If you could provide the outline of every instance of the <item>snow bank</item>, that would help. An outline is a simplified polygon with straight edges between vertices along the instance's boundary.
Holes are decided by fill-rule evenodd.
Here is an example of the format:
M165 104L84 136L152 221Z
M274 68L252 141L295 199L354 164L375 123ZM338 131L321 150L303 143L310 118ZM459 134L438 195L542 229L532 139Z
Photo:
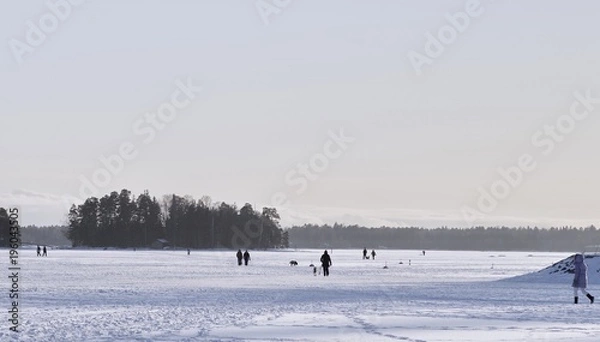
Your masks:
M570 284L573 278L574 270L574 258L575 254L572 255L553 264L539 271L533 272L518 276L505 279L500 281L519 282L546 283L555 283ZM595 284L600 284L600 255L590 255L585 257L585 262L588 267L588 281L591 287Z

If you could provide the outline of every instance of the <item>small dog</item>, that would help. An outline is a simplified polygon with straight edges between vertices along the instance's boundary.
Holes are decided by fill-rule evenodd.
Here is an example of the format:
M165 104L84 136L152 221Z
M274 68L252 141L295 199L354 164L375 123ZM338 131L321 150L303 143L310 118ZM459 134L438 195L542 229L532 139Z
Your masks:
M298 262L295 260L291 260L289 263L290 266L298 266Z

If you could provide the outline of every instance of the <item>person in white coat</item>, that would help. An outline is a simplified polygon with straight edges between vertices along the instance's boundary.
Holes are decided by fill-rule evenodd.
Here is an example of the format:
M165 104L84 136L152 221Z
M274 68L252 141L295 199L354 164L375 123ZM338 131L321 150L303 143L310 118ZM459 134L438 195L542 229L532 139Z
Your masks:
M594 303L594 296L587 292L586 289L588 284L587 267L582 254L576 254L574 258L574 267L575 265L574 276L572 286L574 289L574 304L578 304L578 293L579 291L587 297L590 301L590 303Z

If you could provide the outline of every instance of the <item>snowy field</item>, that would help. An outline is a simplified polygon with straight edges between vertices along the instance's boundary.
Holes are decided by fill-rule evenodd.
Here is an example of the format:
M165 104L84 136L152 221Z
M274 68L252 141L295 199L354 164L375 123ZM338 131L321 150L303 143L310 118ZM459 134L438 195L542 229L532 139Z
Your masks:
M426 255L410 250L378 250L377 260L362 260L361 250L333 250L331 277L314 276L308 264L317 262L323 250L251 251L252 259L249 266L237 266L233 251L192 251L189 257L185 251L50 250L48 258L36 257L34 250L21 249L20 307L21 324L19 333L10 332L5 308L4 328L0 333L0 341L416 341L576 341L600 341L600 305L573 304L569 277L553 282L508 281L503 279L540 270L570 255L570 253L472 252L429 251ZM600 284L591 282L589 291L600 296ZM7 274L8 250L0 250L5 256L4 269ZM9 309L10 303L7 295L3 295L2 305ZM4 292L8 293L10 284L4 275ZM298 260L299 266L288 266L291 259Z

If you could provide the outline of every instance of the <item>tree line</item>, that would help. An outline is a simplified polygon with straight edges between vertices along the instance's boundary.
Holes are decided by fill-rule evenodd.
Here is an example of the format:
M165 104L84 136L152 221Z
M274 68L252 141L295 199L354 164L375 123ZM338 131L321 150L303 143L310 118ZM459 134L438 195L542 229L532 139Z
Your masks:
M280 217L275 208L264 207L261 213L257 211L248 203L239 209L234 205L222 202L214 203L206 196L197 201L190 196L167 195L160 202L146 191L137 197L133 196L129 190L124 189L119 192L114 191L100 198L90 197L83 204L71 207L68 216L67 236L74 246L105 247L148 247L158 239L166 239L172 247L193 248L265 248L288 247L287 233L282 230L279 223Z
M381 248L412 249L524 251L581 251L585 246L600 245L600 233L595 226L583 227L573 227L569 226L544 228L532 227L479 227L466 229L444 227L429 229L419 227L401 228L380 227L370 228L353 225L313 225L295 226L283 231L279 223L280 218L275 208L263 208L262 212L255 211L249 203L240 208L226 203L214 203L206 196L197 201L189 196L182 197L175 195L164 196L160 202L146 191L137 197L131 195L130 191L125 189L120 192L112 192L100 198L90 197L81 205L70 207L67 227L21 227L22 241L35 244L64 245L65 240L58 235L65 234L73 246L108 247L147 247L158 239L168 240L172 246L187 248L268 248L293 246L299 248ZM9 222L6 210L0 207L0 247L6 247L8 243Z
M36 226L20 226L19 229L21 244L43 245L60 246L65 246L70 244L70 241L66 238L67 227L63 226L44 226L40 227ZM10 231L10 224L8 211L4 208L0 207L0 247L9 247Z
M600 245L600 233L595 226L585 227L553 227L549 228L527 227L510 228L506 227L478 227L466 229L442 227L434 229L429 229L417 227L405 228L392 228L388 227L368 228L355 225L348 226L339 224L329 225L314 225L309 224L302 226L295 226L288 229L289 237L292 247L303 248L389 248L398 249L479 250L510 251L581 251L585 246Z

